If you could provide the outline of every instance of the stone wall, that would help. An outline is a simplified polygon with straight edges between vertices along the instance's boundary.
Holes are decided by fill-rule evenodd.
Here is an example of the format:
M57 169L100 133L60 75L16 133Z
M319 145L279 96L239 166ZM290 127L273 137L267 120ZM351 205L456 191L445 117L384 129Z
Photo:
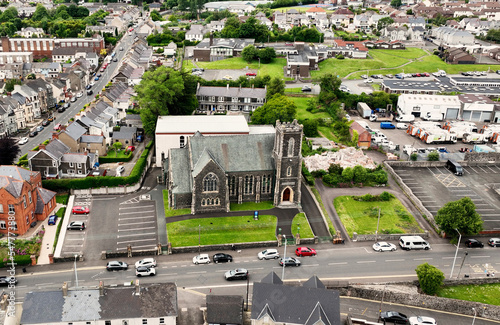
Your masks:
M496 163L500 162L500 153L494 152L490 153L472 152L466 152L465 154L464 161L470 164L471 163L477 162L486 163Z
M420 236L425 239L429 239L429 233L430 232L426 231L423 233L419 233L397 234L378 234L377 236L374 234L366 234L360 235L356 233L353 234L353 241L361 242L362 241L371 241L375 242L377 240L375 239L382 241L390 241L394 240L398 241L401 236L403 235L408 236Z

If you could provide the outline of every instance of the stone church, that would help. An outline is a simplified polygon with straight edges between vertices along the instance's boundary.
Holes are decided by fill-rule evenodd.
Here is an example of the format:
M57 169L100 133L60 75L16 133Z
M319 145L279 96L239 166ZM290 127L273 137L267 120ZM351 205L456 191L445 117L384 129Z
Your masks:
M300 204L301 164L302 126L295 121L281 124L278 120L275 128L269 127L258 128L248 134L211 136L205 136L198 132L187 139L186 145L182 148L173 148L168 151L167 182L170 207L175 209L190 208L192 214L207 212L226 212L230 210L230 203L256 202L273 200L275 206L294 206Z

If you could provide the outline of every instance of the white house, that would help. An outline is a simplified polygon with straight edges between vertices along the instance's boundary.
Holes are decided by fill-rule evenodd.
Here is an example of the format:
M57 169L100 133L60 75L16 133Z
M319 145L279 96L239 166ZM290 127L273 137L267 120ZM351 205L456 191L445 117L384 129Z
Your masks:
M459 94L458 98L461 104L460 116L466 121L487 122L492 121L492 116L495 107L495 103L489 97L481 95L465 94Z
M27 28L23 28L17 33L20 36L27 38L31 38L35 36L37 37L41 37L45 34L42 28L41 28L25 27Z
M18 93L25 97L26 99L26 105L31 107L33 114L34 119L41 118L41 106L39 98L38 93L26 85L15 85L12 94Z
M442 117L446 119L456 119L461 108L461 104L458 96L429 95L411 94L401 94L398 99L397 106L397 110L400 115L407 115L411 114L417 117L426 116L428 113L434 115L441 114Z
M186 40L193 41L199 41L203 40L205 31L204 26L200 25L191 25L190 30L186 32L185 37Z
M456 28L444 27L444 26L432 29L432 35L435 36L435 43L453 47L456 47L470 45L475 43L475 37L470 32L454 29Z

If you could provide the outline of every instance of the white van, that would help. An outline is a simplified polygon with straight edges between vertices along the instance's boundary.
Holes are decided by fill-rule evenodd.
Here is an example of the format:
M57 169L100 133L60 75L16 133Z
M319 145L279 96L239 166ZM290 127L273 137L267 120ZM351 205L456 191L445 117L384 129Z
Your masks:
M399 244L403 250L422 249L427 250L431 249L429 243L424 240L421 236L401 236L399 242Z
M407 129L408 127L408 125L404 123L397 123L396 126L397 129Z

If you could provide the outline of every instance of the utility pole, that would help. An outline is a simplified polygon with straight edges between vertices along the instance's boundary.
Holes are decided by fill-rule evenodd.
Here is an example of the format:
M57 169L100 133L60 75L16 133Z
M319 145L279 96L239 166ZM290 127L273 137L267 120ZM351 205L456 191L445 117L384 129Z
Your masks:
M201 252L201 225L199 225L199 255Z
M282 269L282 281L284 281L285 272L285 268L286 262L285 264L286 252L286 247L287 243L286 239L286 235L283 235L283 237L285 241L284 251L284 255L282 259L283 264Z
M460 243L461 239L461 235L459 231L455 228L455 229L459 235L459 239L457 245L456 252L455 254L453 263L450 275L450 280L452 277L453 273L456 260L457 256Z
M378 237L379 224L380 220L380 214L381 210L379 206L378 213L377 229L376 232L375 241L377 241Z

